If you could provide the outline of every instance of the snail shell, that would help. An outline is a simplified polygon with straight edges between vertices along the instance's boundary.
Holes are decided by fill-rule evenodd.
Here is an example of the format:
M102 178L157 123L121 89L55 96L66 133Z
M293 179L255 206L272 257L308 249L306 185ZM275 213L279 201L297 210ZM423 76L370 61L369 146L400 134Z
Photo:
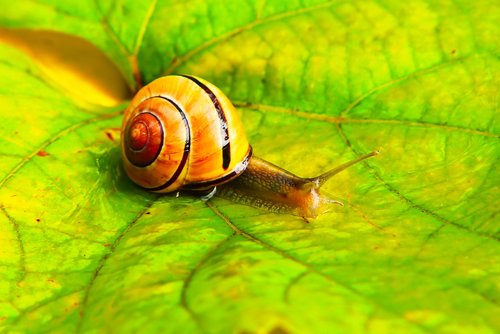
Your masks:
M217 87L197 77L172 75L160 78L143 87L136 95L125 112L122 127L121 144L125 170L130 178L136 183L147 190L164 193L182 189L199 190L208 189L231 180L238 176L247 168L252 152L238 114L231 102Z

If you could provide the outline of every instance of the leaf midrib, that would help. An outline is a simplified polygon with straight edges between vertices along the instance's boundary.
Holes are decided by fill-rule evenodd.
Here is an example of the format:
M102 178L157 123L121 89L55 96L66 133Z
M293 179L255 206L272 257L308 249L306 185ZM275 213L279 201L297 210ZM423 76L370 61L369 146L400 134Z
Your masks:
M266 104L257 104L237 101L233 104L238 108L244 108L257 111L271 112L291 115L305 119L323 121L334 124L379 124L396 125L412 127L437 128L437 129L449 131L460 132L468 134L494 138L499 138L500 134L496 134L488 131L468 128L439 123L435 123L418 120L405 120L393 119L371 118L354 118L339 116L330 116L326 114L319 114L308 111L275 106Z

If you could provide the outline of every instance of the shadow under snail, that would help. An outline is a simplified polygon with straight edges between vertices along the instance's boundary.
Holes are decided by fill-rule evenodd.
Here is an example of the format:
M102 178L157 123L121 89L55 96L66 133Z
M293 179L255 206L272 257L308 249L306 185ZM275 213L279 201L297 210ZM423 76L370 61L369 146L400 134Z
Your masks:
M170 75L155 80L141 89L134 97L125 112L122 127L121 144L124 166L128 175L135 183L149 191L163 193L185 190L199 192L206 201L215 194L243 204L276 212L293 214L305 218L313 218L326 211L328 204L343 204L320 193L321 186L333 176L346 168L379 153L375 151L343 164L325 173L313 178L302 178L253 155L237 111L228 98L216 87L207 81L193 76L179 75Z

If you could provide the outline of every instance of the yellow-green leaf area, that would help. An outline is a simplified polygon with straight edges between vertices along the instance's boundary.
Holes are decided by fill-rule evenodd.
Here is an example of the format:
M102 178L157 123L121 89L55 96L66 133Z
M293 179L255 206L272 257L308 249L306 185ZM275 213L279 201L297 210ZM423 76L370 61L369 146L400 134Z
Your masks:
M500 8L495 1L232 1L88 1L74 2L21 0L14 5L0 0L0 135L0 332L109 333L495 333L500 331L499 282L499 161ZM133 92L158 76L175 73L191 74L207 79L222 89L236 105L255 154L306 178L378 148L381 154L341 173L325 185L324 191L345 202L307 224L298 217L273 213L216 198L206 202L188 194L153 195L135 186L122 170L119 144L122 115Z

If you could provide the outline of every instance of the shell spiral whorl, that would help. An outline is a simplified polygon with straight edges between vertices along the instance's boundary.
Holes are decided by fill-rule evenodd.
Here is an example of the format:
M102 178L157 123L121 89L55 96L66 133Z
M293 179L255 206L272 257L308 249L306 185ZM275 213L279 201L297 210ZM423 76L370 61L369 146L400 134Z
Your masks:
M154 114L147 112L135 116L129 124L127 129L125 131L125 140L126 156L129 161L136 166L141 167L146 167L155 161L159 154L163 145L163 128L161 122Z

